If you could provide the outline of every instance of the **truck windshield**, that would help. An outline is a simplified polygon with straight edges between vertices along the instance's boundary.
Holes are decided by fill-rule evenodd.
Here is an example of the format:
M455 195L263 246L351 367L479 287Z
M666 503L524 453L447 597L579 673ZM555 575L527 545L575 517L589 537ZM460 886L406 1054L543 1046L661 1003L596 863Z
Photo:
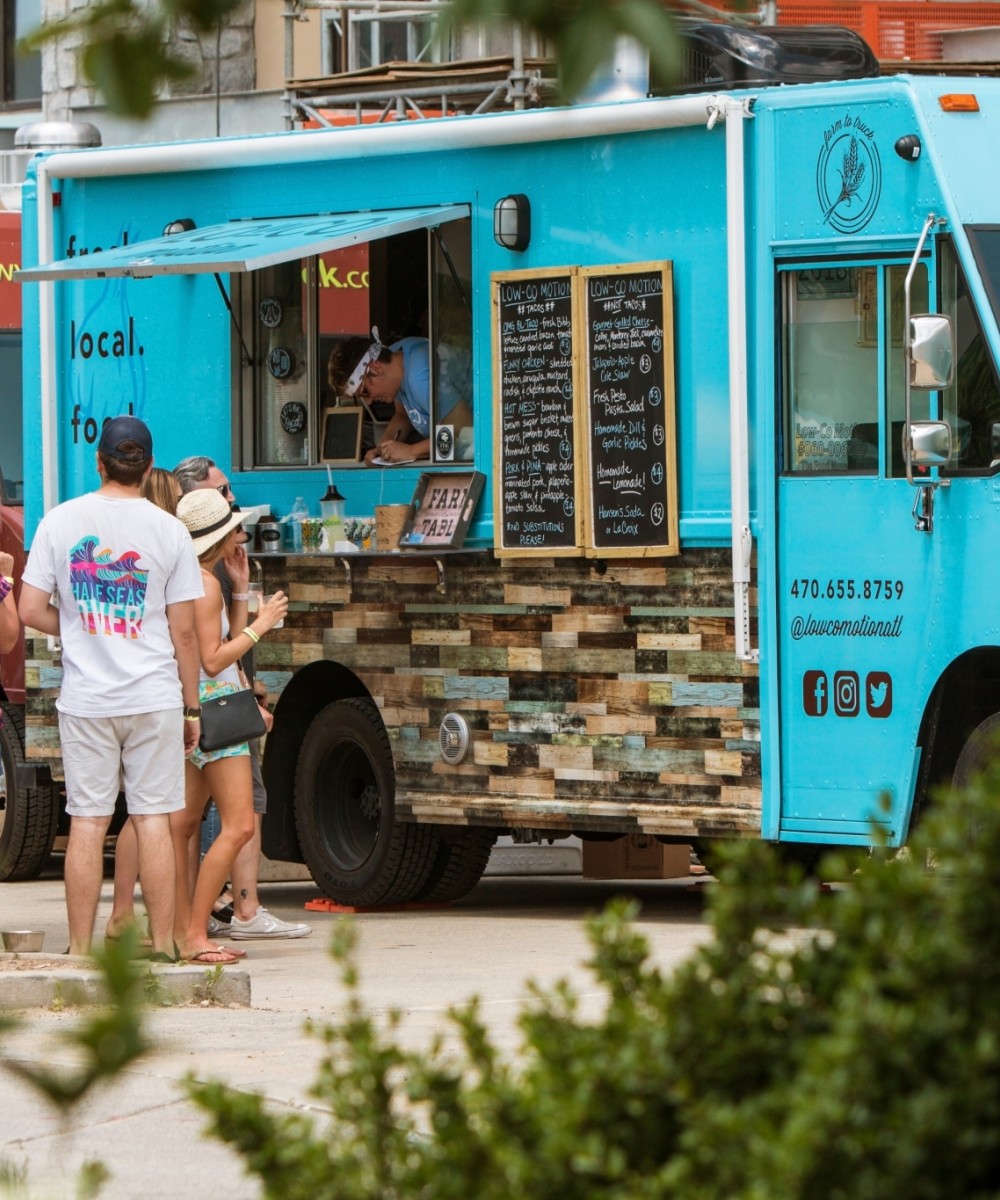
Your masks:
M22 437L21 372L21 332L0 332L0 429L4 430L0 442L0 483L3 504L23 505L24 485Z

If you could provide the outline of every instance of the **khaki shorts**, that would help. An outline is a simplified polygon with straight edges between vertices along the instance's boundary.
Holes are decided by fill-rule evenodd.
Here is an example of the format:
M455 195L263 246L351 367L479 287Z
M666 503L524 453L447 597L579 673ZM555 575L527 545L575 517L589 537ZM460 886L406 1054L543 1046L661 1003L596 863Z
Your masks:
M119 790L124 790L129 814L148 815L178 811L184 807L184 756L182 711L178 708L128 716L88 718L59 712L59 729L67 791L66 812L72 816L99 817L113 815Z

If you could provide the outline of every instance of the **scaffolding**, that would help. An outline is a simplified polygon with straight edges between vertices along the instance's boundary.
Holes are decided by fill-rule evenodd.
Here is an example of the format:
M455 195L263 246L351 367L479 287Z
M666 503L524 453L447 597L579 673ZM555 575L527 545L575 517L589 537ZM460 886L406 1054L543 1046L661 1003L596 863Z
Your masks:
M434 21L449 5L441 0L284 0L285 122L288 128L370 123L485 112L498 107L521 109L557 100L556 65L546 45L513 23L501 28L503 54L483 52L483 32L453 30L453 45L444 46L435 39ZM804 26L830 23L854 30L871 46L886 74L897 70L940 71L948 32L1000 27L1000 3L964 3L953 0L795 0L768 1L749 8L738 0L673 0L670 4L680 15L760 25ZM342 52L338 70L318 79L296 79L294 59L295 23L308 20L309 11L329 12L339 31ZM406 60L377 61L383 27L403 25L407 28ZM996 63L964 64L955 73L995 73ZM359 48L368 38L370 64L360 64ZM425 39L410 34L411 26L427 33Z

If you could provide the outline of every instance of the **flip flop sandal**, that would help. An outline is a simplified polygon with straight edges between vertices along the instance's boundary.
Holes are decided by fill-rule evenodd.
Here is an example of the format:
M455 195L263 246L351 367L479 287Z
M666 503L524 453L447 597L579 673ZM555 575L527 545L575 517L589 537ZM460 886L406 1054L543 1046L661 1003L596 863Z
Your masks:
M231 954L229 950L216 947L209 947L193 955L185 957L183 961L187 963L212 966L219 965L230 965L240 960L238 956Z
M242 948L226 946L220 946L215 947L218 949L239 959L245 958L247 955L247 951Z

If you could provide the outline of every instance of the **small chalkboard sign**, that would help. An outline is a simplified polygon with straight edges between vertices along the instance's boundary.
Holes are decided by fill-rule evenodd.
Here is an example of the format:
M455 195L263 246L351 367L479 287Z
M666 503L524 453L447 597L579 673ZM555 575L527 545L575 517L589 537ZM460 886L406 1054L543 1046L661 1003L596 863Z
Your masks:
M486 478L481 472L470 471L464 472L421 473L399 540L399 547L422 549L457 548L462 547Z
M320 461L327 463L357 463L360 458L363 414L362 407L339 407L324 410L322 428Z
M587 447L590 481L587 518L587 554L625 556L679 553L673 347L672 266L668 261L588 268L580 271L586 362L585 379Z
M575 415L578 370L575 331L575 267L546 270L508 272L492 276L494 369L496 469L494 473L495 547L498 555L528 555L563 556L581 553L583 526L579 492L586 472L580 467L582 444Z

